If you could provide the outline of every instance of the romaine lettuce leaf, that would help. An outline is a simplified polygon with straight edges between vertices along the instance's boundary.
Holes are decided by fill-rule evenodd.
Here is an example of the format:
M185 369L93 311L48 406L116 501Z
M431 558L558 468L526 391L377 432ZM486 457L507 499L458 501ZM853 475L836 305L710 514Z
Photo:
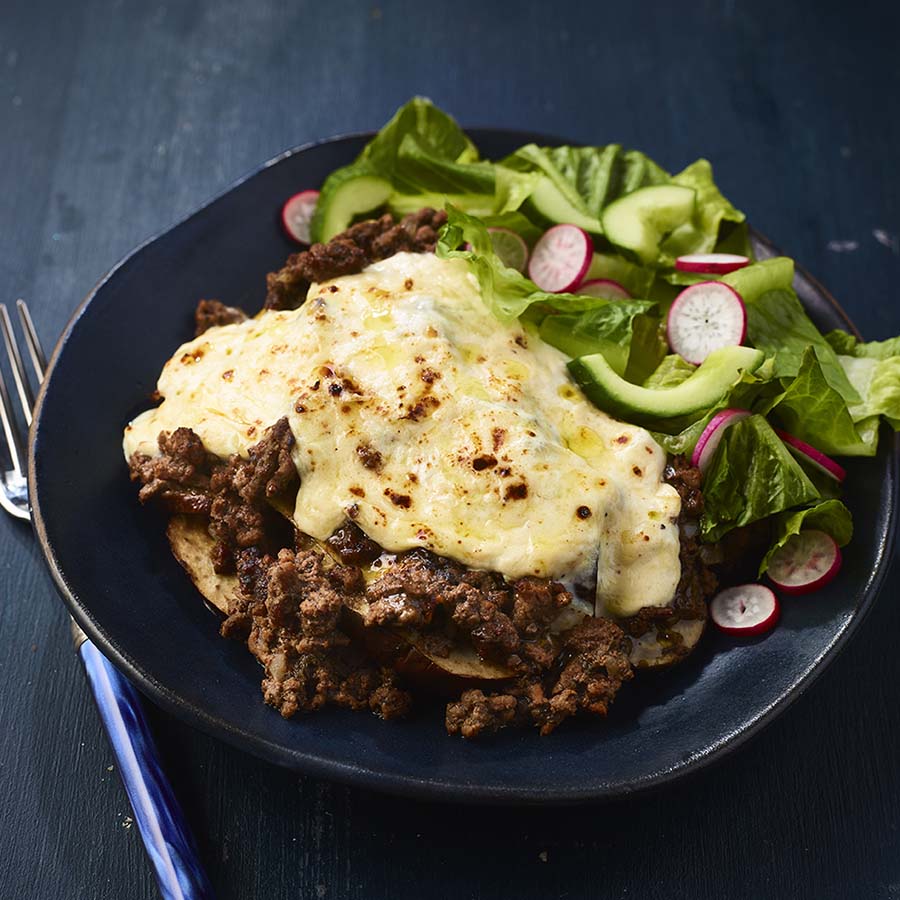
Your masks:
M644 381L643 386L650 388L665 388L676 387L692 375L697 367L686 361L677 354L668 354L660 363L651 375Z
M772 555L794 535L798 534L804 528L822 531L830 535L840 546L844 546L851 540L853 531L852 518L848 509L839 499L829 499L808 508L780 513L774 520L774 531L776 538L760 564L759 576L767 570Z
M849 456L873 456L877 449L877 432L866 441L857 430L844 399L826 380L820 363L813 347L807 347L803 354L798 375L788 382L783 392L755 408L761 413L774 415L785 429L825 453Z
M868 422L874 416L882 416L895 431L900 430L900 356L891 356L884 358L839 356L838 358L844 370L860 397L860 402L850 405L849 415L858 423L857 428L864 422Z
M794 507L806 505L820 498L816 488L763 417L754 414L727 429L704 477L704 511L701 520L701 536L706 541L714 542L733 529Z
M648 185L667 183L670 179L668 173L639 151L625 151L618 145L587 147L565 146L550 148L530 144L522 147L500 162L500 167L523 174L537 175L541 180L534 185L535 203L545 218L548 214L548 205L539 201L539 194L555 193L559 200L554 204L567 211L565 219L557 214L553 221L569 221L597 234L602 232L599 217L603 207L624 194Z
M671 179L673 183L694 189L697 196L695 211L691 220L678 228L663 241L661 248L664 264L671 265L679 255L710 252L715 248L719 238L720 226L723 221L738 223L745 221L744 214L731 205L718 189L713 179L712 167L706 159L699 159Z
M774 358L776 377L797 376L805 351L812 346L828 384L840 394L848 404L859 402L860 397L851 384L833 349L806 314L795 292L791 289L768 290L751 301L744 297L747 314L747 332L751 344Z
M655 277L652 269L634 263L617 254L595 252L588 270L584 277L585 281L597 279L607 279L619 282L634 298L649 298L650 289Z
M417 153L425 154L431 159L466 164L476 162L479 158L478 150L452 117L445 113L426 98L415 97L400 108L391 119L366 146L357 159L357 163L367 163L370 168L390 178L400 187L405 180L398 172L401 149L405 140L413 140ZM407 144L407 154L412 152L412 145ZM413 183L416 187L429 186L424 184Z
M648 301L626 301L615 301L579 314L550 314L542 321L539 330L540 337L572 358L601 352L617 374L627 378L629 367L634 371L652 370L658 360L661 349L658 337L659 320L656 305Z

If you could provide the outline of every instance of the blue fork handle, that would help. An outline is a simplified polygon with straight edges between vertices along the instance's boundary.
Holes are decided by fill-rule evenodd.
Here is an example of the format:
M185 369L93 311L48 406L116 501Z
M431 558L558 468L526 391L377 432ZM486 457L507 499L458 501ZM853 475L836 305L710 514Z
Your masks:
M201 865L187 824L163 770L136 690L112 665L89 640L85 639L78 648L92 692L116 757L119 771L134 813L134 818L155 872L163 900L211 900L214 894Z

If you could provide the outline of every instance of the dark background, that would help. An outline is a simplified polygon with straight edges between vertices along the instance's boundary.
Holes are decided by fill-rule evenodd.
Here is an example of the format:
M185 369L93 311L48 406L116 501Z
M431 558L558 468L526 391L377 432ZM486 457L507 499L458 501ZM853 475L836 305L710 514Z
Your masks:
M703 154L714 163L720 186L754 223L830 287L868 339L900 334L900 178L900 18L897 5L768 2L454 4L255 2L3 2L0 11L0 300L27 299L46 343L51 344L76 304L118 258L284 148L333 134L376 128L413 92L428 95L468 125L506 126L555 133L590 144L615 140L644 150L672 170ZM900 754L898 554L880 600L850 645L813 689L761 735L716 767L660 793L577 810L475 810L400 801L288 774L262 764L149 709L161 750L220 898L563 898L900 897ZM156 889L106 742L69 642L67 620L28 530L3 519L0 533L0 898L152 898Z

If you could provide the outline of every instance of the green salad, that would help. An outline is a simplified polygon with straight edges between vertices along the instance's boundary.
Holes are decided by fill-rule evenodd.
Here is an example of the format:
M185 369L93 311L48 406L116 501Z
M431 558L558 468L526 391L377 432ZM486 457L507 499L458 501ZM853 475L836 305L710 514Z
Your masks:
M499 321L518 320L569 357L571 375L597 407L647 429L670 455L684 455L701 469L704 505L699 534L704 542L717 542L737 528L766 519L771 527L771 547L758 564L760 576L795 537L813 530L843 547L852 537L851 514L840 498L845 471L832 457L875 456L882 424L900 429L900 337L868 344L841 330L822 334L805 311L793 287L794 262L786 257L755 260L744 215L718 191L710 163L701 158L674 175L640 152L614 144L590 147L525 145L503 159L487 160L451 117L423 98L415 98L400 109L351 164L332 173L321 187L308 223L311 241L327 241L353 223L385 210L401 215L429 206L448 212L436 251L440 257L465 259L479 282L484 301Z

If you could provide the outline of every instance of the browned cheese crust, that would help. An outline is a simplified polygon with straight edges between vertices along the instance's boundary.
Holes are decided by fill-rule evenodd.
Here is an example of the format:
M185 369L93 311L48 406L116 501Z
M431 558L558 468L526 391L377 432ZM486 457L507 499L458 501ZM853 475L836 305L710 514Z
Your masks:
M369 710L389 720L409 713L413 689L446 692L457 698L446 707L446 730L468 738L509 726L532 725L547 735L565 719L581 712L604 716L621 685L632 677L631 640L615 622L592 618L561 635L551 633L551 623L573 600L561 584L531 577L508 583L500 574L471 570L421 549L391 557L349 520L322 544L297 531L276 509L292 508L300 482L290 454L295 442L286 417L273 424L245 458L220 459L208 453L197 435L187 427L158 435L159 456L134 455L129 462L132 479L140 484L139 500L160 504L175 517L168 533L176 554L201 591L226 613L221 634L242 640L264 668L263 697L286 717L330 705ZM312 282L361 271L369 263L401 251L431 252L446 214L426 208L397 222L390 215L355 225L328 243L290 257L285 268L268 276L267 308L296 309ZM683 618L706 620L705 600L716 582L700 557L695 525L703 508L698 472L676 457L665 474L682 496L681 541L682 578L671 607L644 611L623 624L632 636ZM197 307L197 334L212 326L244 321L244 312L207 299Z

